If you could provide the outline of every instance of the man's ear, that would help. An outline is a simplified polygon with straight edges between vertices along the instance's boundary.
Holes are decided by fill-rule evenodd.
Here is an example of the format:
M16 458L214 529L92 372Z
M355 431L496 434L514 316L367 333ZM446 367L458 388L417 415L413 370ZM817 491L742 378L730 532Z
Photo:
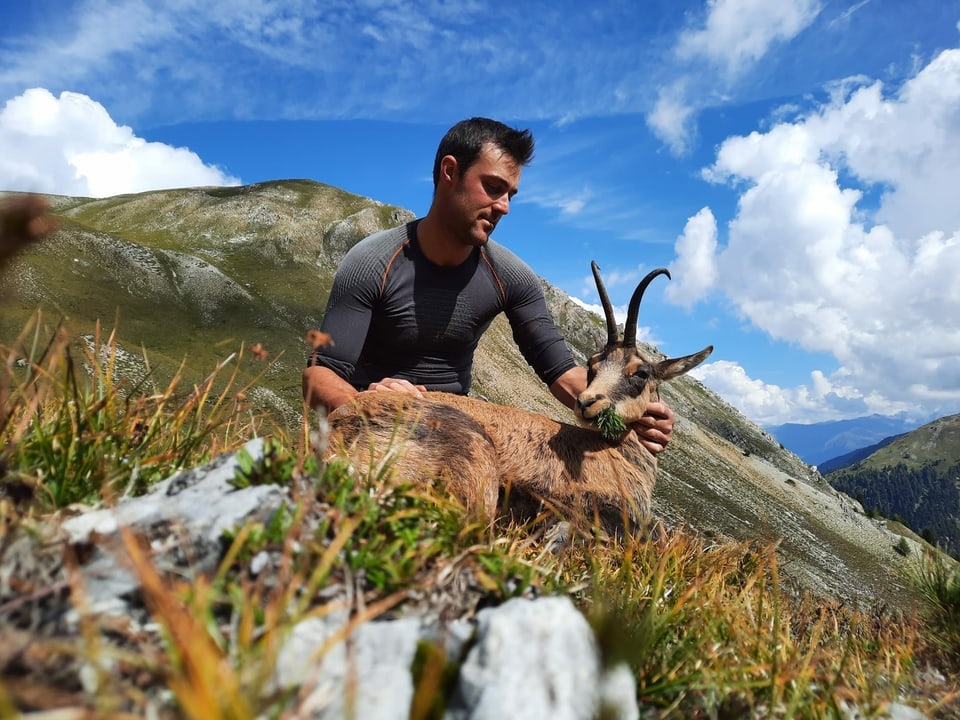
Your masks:
M451 155L446 155L441 159L440 164L439 179L441 183L444 182L453 183L458 179L459 173L458 163L455 157Z

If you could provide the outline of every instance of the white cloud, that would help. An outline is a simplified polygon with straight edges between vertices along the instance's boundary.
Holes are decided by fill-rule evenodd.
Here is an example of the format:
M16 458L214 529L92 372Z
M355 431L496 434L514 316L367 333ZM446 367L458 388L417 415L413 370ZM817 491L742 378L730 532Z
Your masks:
M690 373L755 422L762 425L775 425L787 422L818 422L839 417L854 417L872 414L890 415L902 412L920 417L925 413L918 411L916 403L892 401L877 393L865 394L855 386L836 382L819 371L811 373L810 383L793 388L785 388L750 377L740 364L727 361L717 361L699 366Z
M688 67L660 87L655 105L647 115L647 123L654 135L666 144L675 155L681 155L689 149L694 131L697 112L705 105L722 97L744 73L755 66L770 50L775 43L789 41L811 24L820 12L820 0L709 0L702 24L689 27L679 34L672 53Z
M806 350L832 353L842 368L824 381L830 388L806 391L839 407L859 404L872 411L908 409L922 398L929 408L955 411L960 383L960 283L960 205L955 198L960 182L960 50L944 51L891 96L885 96L879 83L847 89L804 118L723 142L706 176L740 190L736 214L729 223L727 243L714 253L719 287L751 323L773 337L795 343ZM676 245L677 263L709 267L709 235L694 218ZM745 397L759 409L770 405L778 394L743 383ZM803 405L798 389L790 401ZM702 282L701 295L710 287Z
M661 88L656 102L653 108L646 118L647 123L654 135L664 142L676 156L686 152L691 141L695 108L685 99L682 82L668 88Z
M575 215L581 212L586 205L587 201L585 197L579 197L575 198L570 198L560 203L559 207L563 215Z
M196 154L184 148L176 148L137 137L129 127L117 125L103 106L85 95L65 91L56 97L44 88L33 88L8 101L0 112L0 189L80 196L100 197L164 188L215 185L236 185L240 181L215 167L204 164Z
M818 0L797 0L773 2L766 0L709 0L709 9L703 27L688 30L681 35L676 46L676 55L685 60L704 58L721 69L726 76L736 76L763 57L773 43L791 39L811 23L821 9Z
M622 286L629 286L628 296L631 294L645 272L642 267L624 270L618 269L605 269L600 266L601 277L603 281L604 287L610 290ZM584 293L596 293L596 283L592 273L583 276L583 283Z
M852 17L865 6L873 0L859 0L861 1L847 8L841 12L839 16L830 21L829 27L833 28L839 25L849 22L850 18Z
M715 219L709 208L704 208L687 221L683 235L678 238L675 247L678 256L671 265L671 275L678 280L668 285L665 292L668 300L676 304L689 307L713 287L717 280L716 254L717 242L717 227Z
M109 66L111 59L152 43L162 43L188 32L188 27L183 23L178 23L167 13L159 12L141 0L124 1L92 0L77 7L62 6L60 19L67 22L50 23L40 31L21 42L4 46L3 61L0 65L0 86L21 83L24 77L42 77L70 84L91 72ZM67 27L69 32L59 31Z
M580 214L590 203L593 193L587 186L577 189L555 187L538 191L526 192L517 197L517 201L532 203L544 208L559 210L562 216L571 217Z
M718 361L702 365L692 370L690 374L705 384L752 420L760 424L774 424L776 419L788 415L793 417L802 409L797 406L797 398L778 386L767 384L749 377L741 366L728 361Z

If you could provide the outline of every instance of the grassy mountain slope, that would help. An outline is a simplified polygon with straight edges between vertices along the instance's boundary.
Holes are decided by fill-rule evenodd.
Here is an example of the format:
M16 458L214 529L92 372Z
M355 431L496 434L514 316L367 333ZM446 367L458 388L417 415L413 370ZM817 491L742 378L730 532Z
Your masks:
M98 318L111 328L116 317L120 341L132 355L143 347L157 376L172 372L185 357L189 371L201 376L242 344L262 343L274 360L259 384L257 400L296 427L301 423L300 377L306 331L318 326L335 267L345 250L366 234L410 219L410 212L309 181L281 181L236 188L198 188L152 192L97 200L59 197L49 198L61 227L50 239L21 256L5 279L1 336L8 344L38 306L51 322L63 315L74 333L89 333ZM655 512L668 524L690 526L708 535L778 542L785 571L809 587L846 598L899 600L903 585L897 573L908 560L892 549L898 539L882 523L865 518L858 505L831 488L819 474L693 378L684 377L662 389L664 398L679 416L673 445L663 457L655 498ZM475 391L495 401L520 406L563 420L573 420L568 410L557 403L524 362L512 340L507 322L500 317L483 338L476 358ZM574 304L561 291L544 284L549 305L573 351L582 361L605 334L603 321ZM247 354L242 371L252 375L265 367ZM714 340L706 336L690 353ZM641 320L655 326L655 317Z
M867 458L882 448L888 445L898 438L903 434L885 438L879 442L872 445L855 450L851 452L818 464L818 469L822 474L826 475L859 462Z
M896 439L870 456L861 463L863 467L876 469L901 464L914 468L926 467L932 465L944 468L960 462L960 414L940 418Z
M960 556L960 415L952 415L937 420L895 439L860 461L829 474L828 478L833 486L860 500L868 510L875 510L885 515L903 518L914 530L942 544L956 556Z

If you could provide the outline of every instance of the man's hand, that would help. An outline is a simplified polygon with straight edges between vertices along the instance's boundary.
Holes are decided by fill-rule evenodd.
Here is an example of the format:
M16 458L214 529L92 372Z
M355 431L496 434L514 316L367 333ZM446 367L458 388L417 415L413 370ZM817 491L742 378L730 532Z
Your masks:
M389 378L385 378L380 381L372 383L367 387L368 391L394 391L409 394L421 398L426 390L425 386L421 385L414 385L405 379Z
M15 197L2 203L0 207L0 266L22 249L38 241L56 228L56 223L47 213L48 206L45 199L37 195L30 194Z
M665 450L671 439L673 429L675 422L675 417L668 405L659 401L648 403L646 411L640 420L632 425L638 436L641 443L655 455Z

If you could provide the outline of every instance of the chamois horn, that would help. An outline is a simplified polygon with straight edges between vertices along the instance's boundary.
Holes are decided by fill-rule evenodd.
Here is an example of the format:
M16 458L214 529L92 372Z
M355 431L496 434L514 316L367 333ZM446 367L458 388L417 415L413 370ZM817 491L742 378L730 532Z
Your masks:
M672 277L666 268L657 268L649 273L640 283L635 290L629 303L627 317L625 323L622 347L627 348L636 346L636 336L639 308L642 297L647 287L655 277L662 274L667 276L669 280Z
M614 313L610 300L600 276L599 268L596 262L592 261L591 266L606 320L608 336L607 343L607 347L612 347L617 344L619 335Z

